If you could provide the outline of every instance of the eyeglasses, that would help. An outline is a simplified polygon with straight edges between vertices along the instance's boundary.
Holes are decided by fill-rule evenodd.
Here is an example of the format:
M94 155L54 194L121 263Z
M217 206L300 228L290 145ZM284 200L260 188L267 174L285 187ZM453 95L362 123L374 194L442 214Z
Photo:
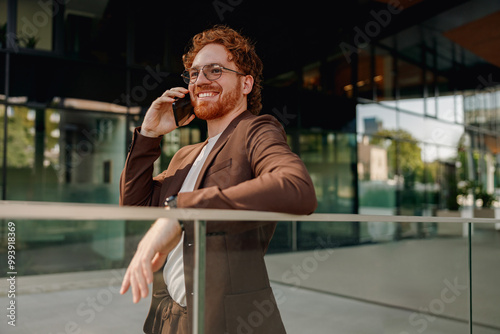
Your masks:
M233 72L237 74L245 76L245 74L225 67L219 64L208 64L201 67L201 71L208 80L213 81L218 80L221 76L224 70ZM196 68L191 68L184 71L181 76L186 84L192 84L196 82L198 78L200 73L200 69Z

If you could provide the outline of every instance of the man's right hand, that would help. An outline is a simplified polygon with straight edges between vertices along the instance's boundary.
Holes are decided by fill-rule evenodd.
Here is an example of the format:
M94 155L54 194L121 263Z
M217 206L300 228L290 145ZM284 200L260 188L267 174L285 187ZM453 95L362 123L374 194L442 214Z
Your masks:
M177 128L174 117L172 105L176 100L177 98L181 98L185 96L185 94L189 94L189 90L182 87L176 87L164 92L161 97L157 98L151 105L146 114L141 127L141 134L148 137L158 137L168 133ZM189 124L195 117L193 114L183 125Z

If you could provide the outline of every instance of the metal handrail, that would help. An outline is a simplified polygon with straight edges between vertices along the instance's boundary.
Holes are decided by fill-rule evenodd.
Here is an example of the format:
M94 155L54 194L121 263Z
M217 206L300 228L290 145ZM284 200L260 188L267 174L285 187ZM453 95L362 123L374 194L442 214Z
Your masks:
M61 220L153 220L162 217L182 220L229 221L305 221L328 222L414 222L421 223L425 222L434 223L500 223L500 219L490 218L472 218L450 217L420 216L374 215L360 214L316 213L309 215L299 215L271 212L243 210L197 209L178 209L166 210L156 207L137 207L102 204L91 204L47 202L0 201L0 219L29 219L44 220L48 219Z
M195 295L193 309L193 333L204 334L204 310L200 306L205 304L205 263L206 227L207 221L299 221L344 222L408 222L453 223L468 224L468 236L469 252L468 256L469 270L469 333L472 333L472 273L471 246L472 223L500 223L500 219L488 218L471 218L420 216L370 215L362 214L338 214L316 213L309 215L296 215L272 212L235 210L205 209L177 209L167 210L156 207L122 207L115 205L38 202L0 201L0 218L11 220L15 219L56 220L134 220L138 221L155 220L161 217L183 220L193 220L195 229L194 290Z

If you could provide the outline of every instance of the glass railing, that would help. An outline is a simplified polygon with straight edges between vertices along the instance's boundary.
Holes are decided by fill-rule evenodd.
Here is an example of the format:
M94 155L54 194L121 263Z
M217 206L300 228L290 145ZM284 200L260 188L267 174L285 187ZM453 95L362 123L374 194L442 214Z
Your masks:
M310 224L307 230L314 231L314 224L358 223L361 236L357 244L342 246L330 235L309 233L308 247L283 251L284 247L270 247L265 261L274 297L287 333L389 333L402 334L425 333L500 333L499 307L500 293L500 219L491 218L430 217L335 214L317 214L302 216L265 212L181 209L167 211L159 208L120 207L111 205L91 205L0 201L0 268L0 307L5 311L0 323L0 333L140 333L150 305L151 297L133 305L130 293L119 295L119 289L126 268L143 234L158 217L168 217L195 222L195 261L193 317L193 333L204 333L204 312L211 303L205 299L205 275L215 268L205 267L205 229L214 221L279 221L272 243L284 239L276 233L286 230L292 243L296 242L300 224ZM255 311L236 319L236 333L259 333L259 327L266 319L268 308L257 303Z

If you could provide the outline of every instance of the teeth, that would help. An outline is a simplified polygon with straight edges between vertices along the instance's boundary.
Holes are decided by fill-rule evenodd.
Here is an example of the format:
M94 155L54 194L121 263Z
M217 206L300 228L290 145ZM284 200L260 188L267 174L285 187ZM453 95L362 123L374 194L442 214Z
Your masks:
M206 92L198 94L198 97L207 97L216 96L217 94L218 93L210 92Z

